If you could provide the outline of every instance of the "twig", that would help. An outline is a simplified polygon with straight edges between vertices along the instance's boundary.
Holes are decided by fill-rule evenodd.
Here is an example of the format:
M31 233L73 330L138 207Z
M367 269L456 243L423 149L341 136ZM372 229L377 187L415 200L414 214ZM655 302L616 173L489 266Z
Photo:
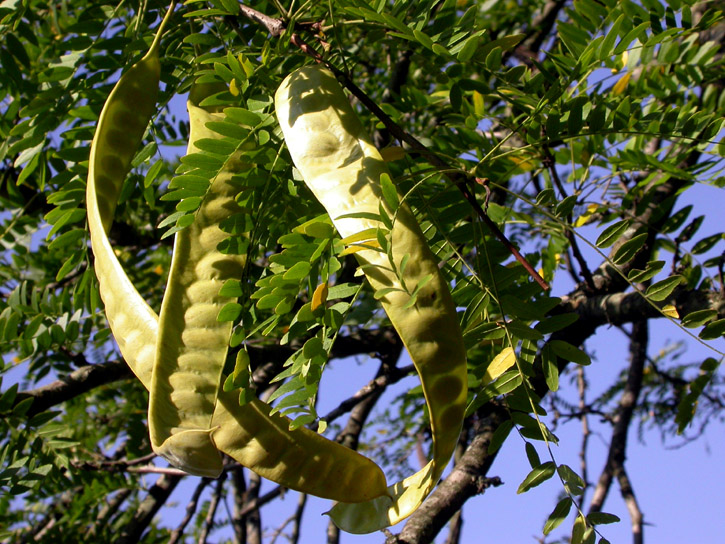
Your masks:
M176 544L182 538L184 530L192 518L197 509L199 499L203 491L212 480L209 478L201 478L193 493L191 498L185 509L185 516L175 530L171 533L168 544Z
M428 162L446 176L459 190L475 211L477 216L514 256L519 263L526 269L529 274L544 290L548 290L549 286L512 243L508 239L493 221L486 214L468 186L469 174L465 174L449 165L436 154L432 152L413 136L398 125L366 94L343 72L327 62L327 66L343 82L344 86L384 124L386 128L395 138L410 145L412 149L425 157Z
M132 490L128 488L121 488L109 499L107 499L107 504L99 511L97 518L88 532L87 536L92 542L99 534L102 528L107 522L110 517L114 515L121 505L131 494Z
M577 372L577 384L579 392L579 408L581 412L581 417L582 437L580 453L579 452L581 476L584 483L584 486L580 500L583 503L589 485L588 478L587 452L588 448L588 443L591 432L589 427L587 415L586 396L587 384L584 367L578 365Z
M272 18L250 7L240 4L240 10L243 15L250 19L263 25L273 37L277 37L281 35L286 28L286 25L282 19Z
M247 535L247 544L262 544L263 537L261 515L261 507L266 503L278 497L283 492L282 488L278 487L260 498L259 494L261 486L261 477L253 472L249 472L249 482L244 499L245 506L239 511L238 515L245 519L245 527Z
M300 493L299 495L297 507L294 516L293 526L292 531L289 537L290 544L298 544L299 540L301 523L305 508L307 500L308 495L304 493Z
M129 467L126 471L131 473L146 474L157 474L173 476L185 477L190 475L186 472L177 468L169 467L158 467L151 465L143 467Z
M388 373L378 375L349 398L344 400L327 414L322 418L329 423L340 417L354 408L358 404L379 391L382 392L387 386L397 382L415 370L414 365L409 365L399 368L395 367L390 369Z
M224 483L227 473L223 471L217 480L215 489L212 498L203 527L198 540L198 544L206 544L207 540L212 529L213 528L215 515L223 493Z
M280 496L285 489L281 486L277 487L258 498L255 498L248 502L244 508L239 512L238 516L244 516L261 508L262 506Z
M633 544L643 544L643 537L644 517L639 507L629 478L624 467L620 466L617 471L617 477L620 487L622 496L624 500L630 516L632 528Z
M231 471L231 476L233 503L233 512L230 517L234 534L234 544L247 544L247 535L245 523L245 518L239 514L244 506L244 502L246 493L246 482L244 476L244 471L241 466Z
M588 287L593 290L594 288L594 283L592 275L578 245L576 237L571 229L565 227L564 233L571 247L573 254L579 265L580 271L585 280ZM562 198L566 198L567 194L565 190L555 166L555 161L547 145L543 147L544 153L543 164L549 171L552 180L561 194ZM572 225L573 218L571 212L567 217L569 225Z

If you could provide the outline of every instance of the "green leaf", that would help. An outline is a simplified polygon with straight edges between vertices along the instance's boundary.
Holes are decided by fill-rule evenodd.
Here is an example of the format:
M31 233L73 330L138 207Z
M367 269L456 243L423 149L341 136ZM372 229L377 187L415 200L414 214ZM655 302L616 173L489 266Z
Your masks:
M559 384L559 375L556 357L550 344L546 344L542 349L542 356L541 354L542 365L546 383L550 391L554 392L558 390Z
M220 322L235 321L239 318L241 314L243 309L241 305L233 302L234 303L227 303L219 312L216 320Z
M513 427L513 423L510 419L500 424L493 434L487 450L489 454L495 453L501 446L505 441Z
M603 60L610 58L613 54L614 45L619 33L620 28L623 22L627 17L626 13L621 13L614 23L604 39L601 43L598 54L598 59Z
M399 199L396 187L387 173L383 173L380 177L381 188L384 199L390 211L393 213L399 208Z
M531 471L520 485L517 491L518 494L524 493L530 489L537 486L551 478L556 472L556 464L550 461L538 466Z
M243 127L235 123L231 123L226 121L211 121L206 123L206 127L217 133L227 137L232 138L238 141L243 141L248 137L250 133L249 129Z
M234 107L224 108L224 113L230 120L242 125L248 126L254 128L262 122L262 117L258 114L243 108Z
M311 359L318 355L322 355L327 356L326 352L324 349L322 340L318 337L312 337L306 341L303 347L303 354L306 359Z
M258 300L256 305L258 309L271 309L275 308L284 297L276 294L269 294L262 297Z
M629 262L642 248L647 240L648 234L646 233L641 233L626 242L620 246L612 258L613 264L623 264Z
M241 297L243 293L240 280L229 279L225 281L219 292L219 297L234 298Z
M628 279L634 283L638 283L646 281L657 275L662 269L666 263L663 261L651 261L647 263L645 270L633 269L628 273Z
M214 157L200 153L193 153L180 158L181 163L188 166L205 170L216 171L220 170L224 166L224 161L220 158Z
M596 246L602 248L607 248L614 244L628 228L631 222L628 220L622 220L606 228L596 240Z
M587 527L585 518L580 514L576 519L572 529L571 544L583 544Z
M703 310L695 311L688 314L682 319L682 326L689 328L697 328L711 321L717 317L717 311L712 309L705 309Z
M714 234L698 241L691 250L693 254L701 254L705 253L714 247L719 241L723 239L723 234Z
M560 314L548 317L544 319L535 326L536 330L544 334L547 334L558 331L567 327L574 323L579 319L579 315L575 313L569 313L565 314Z
M306 277L310 273L311 267L311 263L304 261L300 261L291 268L284 273L283 278L285 280L300 280Z
M662 301L668 298L670 295L679 284L683 282L684 278L679 275L673 275L648 287L646 291L646 296L654 301Z
M620 521L619 517L615 515L603 512L592 512L587 515L587 520L589 524L594 525L600 525L616 523Z
M591 364L591 359L585 352L566 342L561 340L553 340L548 343L552 350L558 357L577 364L585 366Z
M458 52L457 57L457 61L464 63L470 61L476 51L477 50L482 37L474 35L466 39L461 48Z
M570 497L566 497L559 501L545 523L543 530L544 535L548 535L564 521L570 512L572 504L572 500Z
M525 441L525 450L530 466L533 468L541 465L541 462L535 447L531 442Z
M705 326L703 330L698 335L701 339L706 340L712 340L717 339L724 335L725 335L725 319L722 319L712 322Z
M352 296L356 294L360 289L360 285L352 283L341 283L333 286L329 288L328 296L328 300L341 299L347 298Z
M416 40L417 41L426 48L432 50L434 43L432 39L426 34L420 31L421 30L414 29L413 34Z

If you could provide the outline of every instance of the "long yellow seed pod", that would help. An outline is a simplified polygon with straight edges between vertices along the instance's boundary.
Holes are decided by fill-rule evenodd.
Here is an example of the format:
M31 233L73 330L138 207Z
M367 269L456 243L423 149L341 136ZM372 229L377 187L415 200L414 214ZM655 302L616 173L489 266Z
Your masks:
M407 254L403 280L405 287L391 266L387 254L367 248L355 254L374 290L390 289L380 302L405 345L418 372L429 409L433 441L433 457L429 464L416 474L388 488L389 495L358 504L337 504L330 512L332 520L343 530L354 533L368 533L396 523L408 516L419 506L435 485L453 452L462 426L467 393L466 353L455 307L448 286L438 268L438 261L430 249L410 208L403 203L397 210L391 234L392 257L398 271ZM292 73L282 83L275 95L276 112L290 153L306 184L326 209L342 237L349 237L369 229L384 228L378 220L342 216L355 213L378 214L381 201L380 176L388 173L385 163L365 132L341 87L331 72L318 66L306 66ZM415 305L407 307L410 297L409 291L428 277L432 278L420 288Z
M130 168L132 158L154 111L159 81L158 40L161 34L160 28L154 44L146 56L123 75L112 91L102 111L91 147L86 197L89 228L99 288L111 329L126 362L145 387L151 390L159 336L159 318L138 293L121 266L107 237L123 182ZM289 420L278 415L271 416L267 405L256 400L242 407L234 393L218 390L210 423L205 423L217 448L264 477L289 488L335 500L365 501L384 494L386 490L385 478L380 468L366 458L307 429L289 430ZM183 277L176 274L172 288L180 290L184 315L195 306L194 302L183 302L184 297L192 299L200 293ZM204 256L185 250L184 255L196 255L187 264L199 280L198 268L203 271ZM211 470L203 465L192 468L198 473L218 473L217 452L211 452ZM169 340L172 351L177 351L179 342L184 342L184 332L176 330ZM189 104L190 113L205 126L206 120L193 99ZM188 242L192 247L211 246L204 238L204 232L196 232L201 240ZM167 318L161 325L178 327ZM167 420L180 416L161 414ZM177 408L187 410L183 400ZM207 233L219 234L215 229L207 229ZM195 463L201 457L191 456Z
M246 256L222 254L216 247L228 236L218 226L222 220L241 211L234 199L240 187L232 182L232 176L252 167L241 160L241 150L226 159L223 167L213 180L192 224L175 235L173 256L168 281L161 308L159 330L149 404L149 429L153 450L186 471L200 476L217 477L222 469L222 461L213 437L212 417L220 388L222 372L226 358L232 322L217 322L218 311L232 299L218 296L225 280L241 278ZM224 119L224 114L208 112L189 101L190 133L187 153L197 152L196 142L204 138L222 138L219 134L206 127L207 123Z

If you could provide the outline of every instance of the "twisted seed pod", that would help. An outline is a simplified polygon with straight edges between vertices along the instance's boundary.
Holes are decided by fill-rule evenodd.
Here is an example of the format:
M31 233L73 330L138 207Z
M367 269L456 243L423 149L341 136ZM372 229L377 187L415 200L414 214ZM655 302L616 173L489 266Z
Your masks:
M148 390L152 387L158 340L160 336L159 319L133 286L116 257L107 235L123 182L129 170L134 152L140 144L155 107L159 81L158 43L163 22L149 53L123 75L112 91L102 111L91 147L87 193L87 213L96 274L109 323L124 358L134 373ZM385 477L376 465L357 453L305 429L289 430L289 420L277 415L271 416L267 405L255 400L241 408L234 393L218 390L211 421L208 425L213 445L262 476L289 488L335 500L365 501L385 493ZM193 288L182 281L183 285L172 287L188 297ZM190 114L201 118L209 113L196 110L197 104L189 102ZM173 344L179 342L179 332L168 340ZM189 265L194 267L200 263L192 260ZM199 473L207 469L195 466Z
M448 287L438 268L438 261L431 251L410 208L403 203L397 210L391 233L392 258L398 270L406 253L408 257L403 280L411 288L428 276L433 277L419 290L416 303L407 309L410 297L397 275L392 269L387 254L367 248L355 253L370 283L375 290L394 288L381 299L382 305L405 345L418 372L429 411L433 441L433 459L421 471L388 488L388 495L358 504L338 503L330 512L331 519L343 530L354 533L369 533L394 524L408 516L419 506L435 485L455 448L463 420L467 391L466 354L455 306ZM378 151L370 141L339 84L331 72L318 66L306 66L292 73L282 83L275 95L276 112L290 153L306 184L326 209L341 237L349 237L372 228L384 227L378 220L340 216L353 213L378 214L381 201L380 175L389 172Z
M159 317L159 331L149 404L149 429L153 450L189 473L216 478L222 470L222 459L214 442L212 418L219 391L232 328L232 322L217 322L217 316L222 307L233 299L218 296L219 292L226 279L241 278L246 259L243 255L225 255L216 248L227 236L219 227L220 221L241 211L234 198L240 188L231 182L233 176L251 167L243 161L239 150L226 160L223 168L213 180L192 224L175 235L172 263ZM187 153L199 151L194 143L203 138L221 138L219 134L207 128L205 123L224 119L222 114L208 112L189 101L188 105L190 121L190 136Z

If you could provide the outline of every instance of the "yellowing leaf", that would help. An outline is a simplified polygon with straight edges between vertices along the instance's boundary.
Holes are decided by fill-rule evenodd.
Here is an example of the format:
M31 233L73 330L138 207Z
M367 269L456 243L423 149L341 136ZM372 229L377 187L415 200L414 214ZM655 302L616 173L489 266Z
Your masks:
M240 53L238 56L238 59L247 77L251 77L254 72L254 68L250 61L245 58L243 54Z
M234 96L239 96L240 94L240 90L237 84L237 83L236 79L232 79L229 86L230 93Z
M516 360L515 354L512 347L508 347L503 349L500 353L496 355L489 365L482 379L482 386L490 383L501 375L515 364Z
M311 310L314 311L325 303L327 299L328 293L328 285L326 281L316 287L312 297L311 306Z
M473 93L473 102L474 112L477 116L482 117L485 112L485 107L483 95L479 92L474 90Z
M382 249L379 242L375 239L353 244L347 247L341 252L340 252L339 256L343 256L353 254L365 250L380 250Z
M668 317L677 319L680 317L678 312L676 308L672 305L667 305L662 308L662 310L663 314Z
M620 70L626 66L629 58L628 50L625 50L619 57L614 67L611 69L612 73L616 73Z
M158 275L162 275L164 270L163 271L163 267L161 265L157 265L153 270L154 273Z
M529 157L513 156L508 157L518 168L525 172L531 171L536 168L536 162Z
M612 94L617 95L622 94L626 89L632 73L627 72L622 76L612 88Z
M584 225L588 223L592 216L598 209L598 204L589 204L585 213L578 217L574 225L575 227L579 227Z
M405 157L406 153L402 147L398 146L394 146L390 147L387 147L380 150L380 154L385 162L391 162L395 161L400 160Z
M346 237L340 241L345 245L357 242L364 241L375 240L377 237L377 228L372 227Z

